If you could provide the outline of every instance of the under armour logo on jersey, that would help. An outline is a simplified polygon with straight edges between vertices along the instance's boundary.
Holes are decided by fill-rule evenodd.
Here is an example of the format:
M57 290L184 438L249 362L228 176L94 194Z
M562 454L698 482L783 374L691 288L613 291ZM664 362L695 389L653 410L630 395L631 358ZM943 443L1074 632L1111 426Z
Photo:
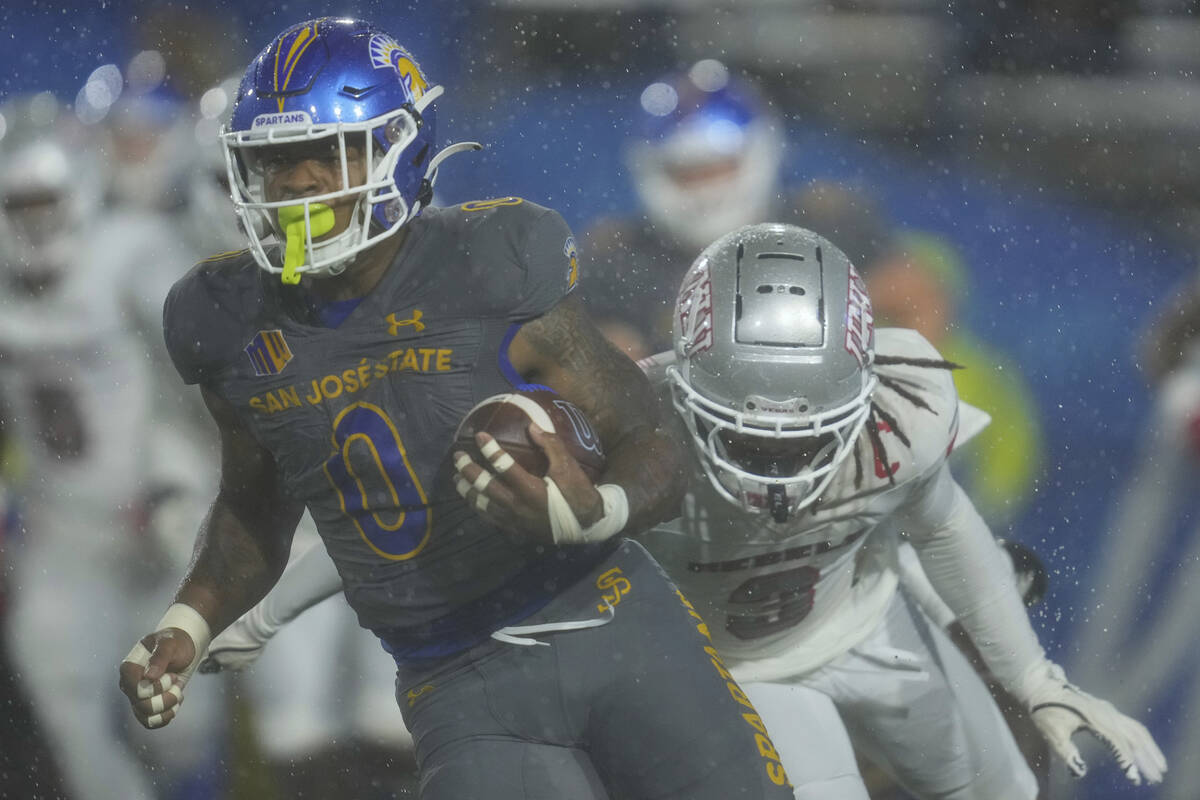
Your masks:
M418 309L414 309L412 313L412 317L407 319L399 319L396 313L391 313L387 315L386 320L388 327L388 332L390 336L397 336L400 332L400 328L407 326L412 326L416 332L421 333L426 326L421 320L423 316L423 312Z
M260 377L279 374L293 356L280 329L264 331L259 331L243 350L250 360L256 375Z

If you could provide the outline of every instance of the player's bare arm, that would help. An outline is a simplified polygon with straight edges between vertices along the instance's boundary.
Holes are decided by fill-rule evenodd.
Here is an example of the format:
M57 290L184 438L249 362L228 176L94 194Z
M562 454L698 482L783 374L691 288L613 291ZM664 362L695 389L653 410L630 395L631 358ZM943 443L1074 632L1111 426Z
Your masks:
M682 444L663 424L652 388L636 364L613 347L592 322L577 299L570 296L541 317L525 324L514 338L508 353L512 364L526 380L548 386L582 409L597 431L607 455L607 468L598 483L621 486L629 503L626 530L637 531L676 515L685 485ZM509 530L549 532L547 484L515 466L488 487L488 515ZM600 493L554 435L531 430L532 439L545 449L551 464L549 474L583 527L595 523L605 512ZM481 467L468 464L462 476L473 482ZM481 445L488 437L481 433Z
M303 505L283 492L273 458L239 422L227 401L208 390L203 390L204 400L219 428L221 437L221 481L218 495L199 533L193 559L176 599L195 608L210 622L215 632L223 629L262 598L276 581L286 565L292 536L303 510Z
M203 630L202 638L223 629L262 598L278 578L286 564L291 538L304 507L283 493L273 459L241 425L227 402L209 390L203 391L204 400L221 434L221 483L218 495L201 527L191 563L171 610L183 609L183 627L164 625L146 636L120 666L120 687L132 704L135 716L146 727L159 727L171 721L182 698L182 688L203 653L208 641L197 642L188 622Z

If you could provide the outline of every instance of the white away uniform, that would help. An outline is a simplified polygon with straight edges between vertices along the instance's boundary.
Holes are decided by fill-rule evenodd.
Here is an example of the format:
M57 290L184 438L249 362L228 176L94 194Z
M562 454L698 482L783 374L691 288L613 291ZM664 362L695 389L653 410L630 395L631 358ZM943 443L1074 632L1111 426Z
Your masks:
M149 467L151 428L160 408L175 401L156 392L144 320L160 317L164 292L186 261L163 222L147 215L97 218L77 240L87 246L55 285L35 295L6 282L0 296L0 385L13 416L11 430L25 456L27 479L18 489L24 499L26 516L20 546L13 548L12 607L7 623L15 666L50 742L72 798L149 798L168 791L174 777L189 776L219 742L212 733L222 711L217 682L197 689L189 724L149 737L139 727L123 734L116 729L124 699L116 689L112 672L132 641L152 624L174 592L173 569L162 569L163 547L145 528L145 500L157 474ZM166 770L151 778L134 750L145 748L148 762Z
M897 544L900 531L910 537L932 582L967 627L994 600L986 582L979 587L978 604L946 587L987 574L996 581L1010 580L992 536L951 477L945 462L958 431L958 403L949 372L936 367L888 365L875 370L929 407L920 407L882 383L873 399L895 421L897 430L881 422L881 436L892 478L865 430L820 500L783 524L773 522L768 514L750 514L723 499L696 465L682 517L648 532L645 542L707 621L714 642L764 718L800 798L867 799L850 741L920 798L1034 798L1037 786L986 687L948 638L898 588ZM878 355L937 360L941 357L919 334L909 330L876 330ZM1012 649L1014 672L1042 657L1031 629ZM1004 675L1006 663L988 663Z

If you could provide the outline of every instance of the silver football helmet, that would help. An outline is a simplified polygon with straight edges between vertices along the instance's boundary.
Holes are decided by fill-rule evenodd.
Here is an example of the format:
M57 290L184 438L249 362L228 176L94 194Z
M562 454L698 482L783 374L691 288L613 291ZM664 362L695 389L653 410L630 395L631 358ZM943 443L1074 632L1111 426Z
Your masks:
M77 121L51 94L43 93L13 98L0 107L0 260L6 270L32 277L56 275L80 258L85 226L91 224L100 207L102 183L97 159Z
M675 364L668 369L674 404L686 424L708 479L723 497L749 511L769 511L778 523L816 501L852 450L871 410L871 396L878 382L873 370L874 332L870 302L863 282L844 253L823 237L796 226L772 223L745 226L721 237L702 252L684 278L677 301L674 322Z

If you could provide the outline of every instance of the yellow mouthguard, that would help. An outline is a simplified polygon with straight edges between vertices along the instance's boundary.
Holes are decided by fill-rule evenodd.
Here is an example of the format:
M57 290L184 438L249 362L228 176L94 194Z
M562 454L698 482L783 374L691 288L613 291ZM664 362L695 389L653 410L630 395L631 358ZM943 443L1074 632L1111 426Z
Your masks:
M301 204L279 208L277 214L278 221L286 236L282 277L282 283L294 285L299 283L300 276L296 269L304 264L307 240L305 218L305 206ZM333 210L324 204L313 203L308 206L309 210L308 216L311 237L315 239L329 232L335 225L335 216Z

